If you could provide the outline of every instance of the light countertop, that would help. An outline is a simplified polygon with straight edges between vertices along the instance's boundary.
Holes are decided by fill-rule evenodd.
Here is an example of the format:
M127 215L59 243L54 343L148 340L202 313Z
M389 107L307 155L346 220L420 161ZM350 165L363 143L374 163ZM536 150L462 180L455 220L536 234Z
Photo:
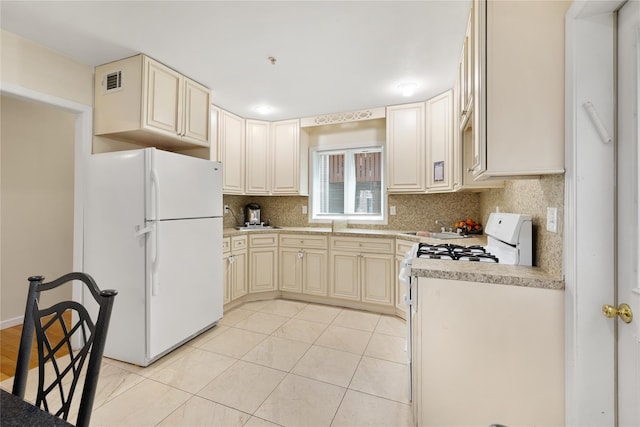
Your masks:
M419 277L426 277L475 282L553 289L564 289L564 280L555 278L540 268L481 262L454 262L445 260L425 259L414 259L412 267L412 275ZM400 239L411 242L441 243L447 243L463 245L486 245L486 236L482 235L455 239L436 239L407 234L402 231L349 228L343 228L331 231L331 228L309 227L280 227L268 229L238 230L231 228L225 228L223 232L224 237L229 237L257 233L329 234L342 237L363 237Z

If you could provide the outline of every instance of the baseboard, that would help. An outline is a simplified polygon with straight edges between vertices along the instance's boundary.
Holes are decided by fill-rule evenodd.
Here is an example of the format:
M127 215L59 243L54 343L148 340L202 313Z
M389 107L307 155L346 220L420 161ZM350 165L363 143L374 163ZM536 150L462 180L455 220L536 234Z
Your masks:
M20 325L23 323L23 316L19 316L14 318L1 321L0 322L0 330L1 330L15 326Z

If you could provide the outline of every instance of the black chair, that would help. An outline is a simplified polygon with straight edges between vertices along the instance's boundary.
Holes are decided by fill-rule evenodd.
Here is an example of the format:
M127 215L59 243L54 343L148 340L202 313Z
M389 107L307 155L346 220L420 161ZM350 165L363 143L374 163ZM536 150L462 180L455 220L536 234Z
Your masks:
M74 272L65 275L49 283L43 283L44 277L40 276L29 277L29 289L12 393L24 400L34 332L35 329L38 348L38 385L35 405L66 421L70 411L72 399L79 383L82 383L82 373L87 359L86 373L76 422L76 426L88 426L90 420L107 332L116 290L100 291L92 277L84 273ZM40 310L39 301L41 292L47 291L76 280L86 285L82 290L86 298L90 292L100 308L94 324L86 308L76 301L64 301ZM52 343L51 331L56 328L61 328L64 334L58 341ZM71 311L72 324L70 328L64 322L63 315L67 310ZM52 380L45 375L45 369L53 369L55 376ZM61 405L59 409L50 407L59 398ZM80 348L72 348L76 341ZM63 356L64 348L68 351Z

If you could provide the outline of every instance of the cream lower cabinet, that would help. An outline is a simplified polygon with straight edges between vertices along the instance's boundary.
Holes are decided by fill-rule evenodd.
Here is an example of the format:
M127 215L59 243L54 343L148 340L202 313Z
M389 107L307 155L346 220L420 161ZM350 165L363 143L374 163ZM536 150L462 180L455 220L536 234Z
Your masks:
M331 237L330 280L329 296L349 300L388 306L395 305L394 278L395 272L394 239Z
M510 426L525 425L564 426L564 291L560 290L418 277L417 296L412 293L412 300L417 301L412 318L412 354L414 423L421 426L485 426L500 424Z
M228 303L238 298L247 294L247 282L246 278L247 268L247 236L230 237L223 238L223 286L224 304Z
M327 236L297 235L281 234L279 242L279 290L284 291L320 296L327 296Z
M249 292L254 293L272 291L276 291L278 287L277 261L278 253L278 235L275 233L264 234L261 233L257 234L249 235Z

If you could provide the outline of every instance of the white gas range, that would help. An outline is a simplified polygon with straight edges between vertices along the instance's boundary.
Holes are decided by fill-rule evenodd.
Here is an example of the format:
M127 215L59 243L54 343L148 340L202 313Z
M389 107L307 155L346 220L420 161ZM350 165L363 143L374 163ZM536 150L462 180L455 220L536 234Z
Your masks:
M417 258L439 259L456 261L489 262L506 264L531 266L533 259L532 219L529 215L509 213L491 213L485 228L485 232L487 236L487 246L476 245L468 246L446 243L419 243L414 246L411 252L407 254L406 260Z

